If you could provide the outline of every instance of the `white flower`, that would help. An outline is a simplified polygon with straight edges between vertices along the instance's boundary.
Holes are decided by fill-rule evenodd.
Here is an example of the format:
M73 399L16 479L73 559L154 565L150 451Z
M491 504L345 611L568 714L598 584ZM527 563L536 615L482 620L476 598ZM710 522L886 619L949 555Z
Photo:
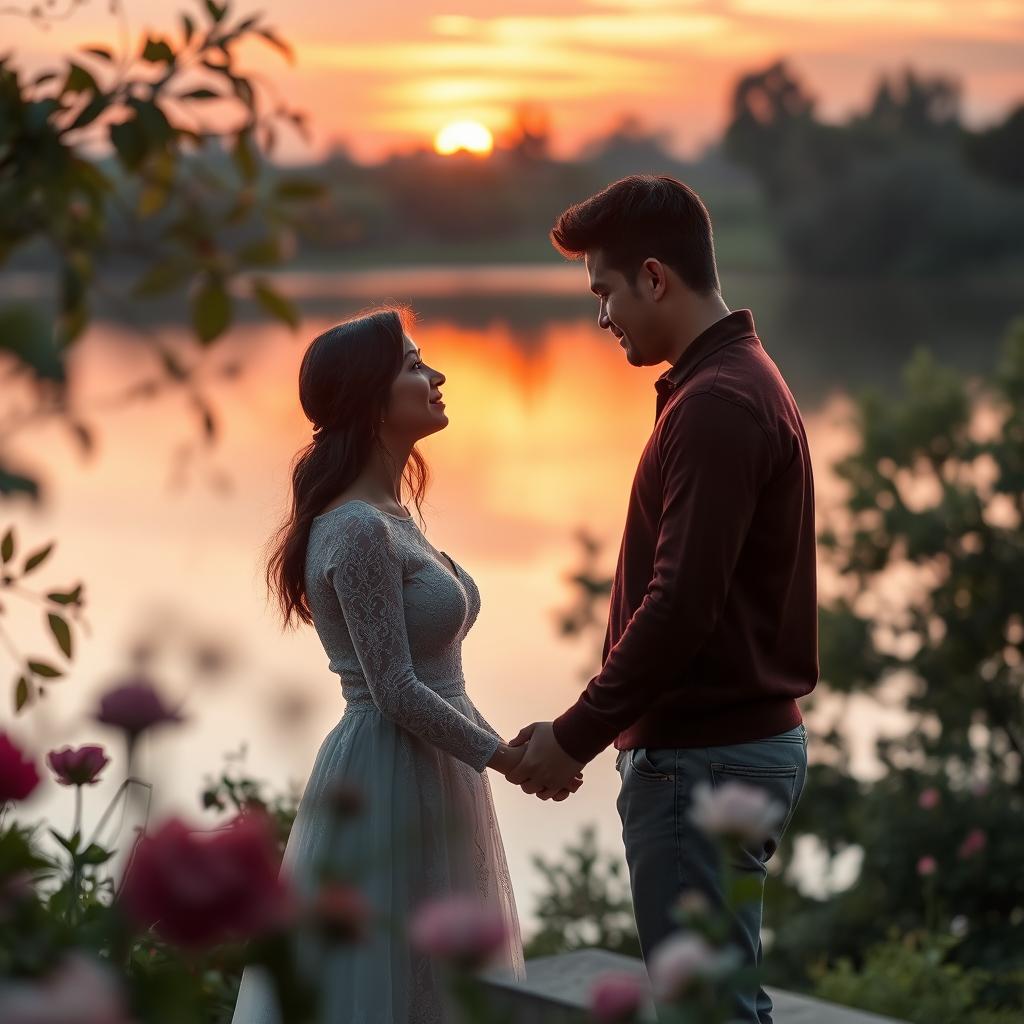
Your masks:
M694 788L694 805L691 811L691 819L708 834L754 841L764 840L785 817L786 809L784 805L772 799L761 789L735 782L729 782L715 789L703 782Z
M697 979L715 979L737 964L735 951L721 951L711 947L698 933L678 932L664 940L653 952L649 966L649 975L654 996L659 1003L673 1002L682 998Z

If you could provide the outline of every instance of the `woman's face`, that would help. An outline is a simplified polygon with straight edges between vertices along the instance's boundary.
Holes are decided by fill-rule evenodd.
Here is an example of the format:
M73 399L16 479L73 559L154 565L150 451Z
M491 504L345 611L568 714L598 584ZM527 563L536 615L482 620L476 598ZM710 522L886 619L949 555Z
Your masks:
M392 436L413 443L421 438L444 429L449 423L440 390L446 379L444 375L423 362L420 351L412 339L404 335L404 356L402 366L392 384L388 406L384 416L384 430Z

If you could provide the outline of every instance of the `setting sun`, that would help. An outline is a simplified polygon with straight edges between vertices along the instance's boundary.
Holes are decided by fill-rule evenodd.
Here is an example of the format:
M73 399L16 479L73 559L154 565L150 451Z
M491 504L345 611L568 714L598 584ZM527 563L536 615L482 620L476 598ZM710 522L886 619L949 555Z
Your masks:
M489 154L493 148L493 135L482 123L474 121L460 121L446 125L435 137L434 145L437 152L442 155L450 155L460 150L480 155Z

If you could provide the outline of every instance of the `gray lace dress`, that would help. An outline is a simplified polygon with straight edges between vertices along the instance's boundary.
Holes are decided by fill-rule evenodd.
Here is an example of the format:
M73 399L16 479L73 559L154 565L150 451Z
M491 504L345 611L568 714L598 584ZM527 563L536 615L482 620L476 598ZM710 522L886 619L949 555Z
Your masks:
M431 546L414 521L354 499L314 518L307 550L306 583L314 624L329 659L329 669L339 674L346 710L320 746L288 841L282 869L301 893L315 892L318 865L325 863L357 880L373 910L374 924L367 942L329 947L302 938L297 958L319 992L319 1024L436 1024L446 1020L440 967L411 947L406 931L410 914L423 899L449 893L468 893L505 917L508 939L494 962L519 980L526 976L514 897L485 767L501 739L467 696L460 645L480 612L480 594L470 574ZM261 968L245 967L232 1024L280 1024L275 1001ZM363 791L363 811L333 829L324 800L333 784L342 781Z

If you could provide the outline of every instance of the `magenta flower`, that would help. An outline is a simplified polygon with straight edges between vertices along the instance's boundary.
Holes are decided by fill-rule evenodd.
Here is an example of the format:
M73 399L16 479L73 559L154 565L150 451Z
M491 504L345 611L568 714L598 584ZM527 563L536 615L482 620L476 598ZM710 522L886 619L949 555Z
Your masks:
M0 731L0 805L11 800L24 800L34 791L40 780L38 772L33 762L17 747L6 733Z
M294 910L292 894L281 878L271 823L265 814L248 813L237 816L228 826L208 833L194 830L175 817L167 821L160 829L139 839L121 891L120 903L128 919L139 928L153 927L158 936L184 947L199 948L235 939L247 939L276 929L289 922Z
M934 857L926 855L920 858L917 863L917 873L924 878L935 874L937 867L937 863Z
M434 899L420 906L411 922L410 933L414 945L421 951L462 969L471 970L484 965L504 943L506 936L505 924L500 914L481 906L476 899L463 895L453 895L448 897Z
M958 849L958 856L962 859L968 859L972 857L983 850L987 844L987 835L981 828L975 828L970 831L963 841Z
M50 751L47 757L47 761L61 785L70 786L94 785L98 780L99 774L110 761L100 745L83 745L76 750L70 747Z
M648 987L641 978L634 974L620 973L609 973L599 978L590 991L590 1009L592 1017L600 1024L627 1024L634 1019L637 1013L643 1005L648 992Z
M96 718L100 722L123 729L132 738L155 726L166 723L177 723L183 720L179 712L168 707L146 677L136 677L106 692L101 699Z
M918 804L920 808L927 810L933 809L940 803L940 794L938 789L931 787L921 792L918 799Z

